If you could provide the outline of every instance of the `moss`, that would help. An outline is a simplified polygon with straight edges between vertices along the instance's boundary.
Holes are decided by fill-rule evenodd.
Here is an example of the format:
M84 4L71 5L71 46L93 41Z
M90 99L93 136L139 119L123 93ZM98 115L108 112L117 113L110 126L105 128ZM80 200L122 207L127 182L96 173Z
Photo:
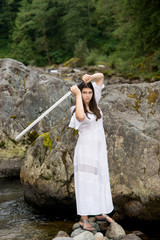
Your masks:
M59 141L59 136L57 134L56 139L56 141Z
M141 113L139 111L139 107L140 107L138 103L136 101L135 105L132 105L133 108L139 113Z
M138 99L134 94L131 94L127 96L130 98L134 98L136 101L134 106L132 103L132 107L139 113L141 113L139 111L139 107L140 107L139 103L141 103L142 94Z
M15 115L11 115L10 118L12 119L16 119L16 116Z
M27 141L30 143L28 144L32 144L39 136L39 135L36 131L32 131L34 132L28 133L28 136Z
M44 147L45 147L51 151L52 147L52 144L49 133L48 131L47 133L45 133L39 136L43 136L44 138Z
M160 76L156 75L155 77L154 75L154 80L156 81L160 81Z
M67 61L62 65L65 67L72 67L70 68L76 67L79 63L80 59L78 58L71 58L71 59Z
M132 73L128 73L127 75L126 73L126 77L131 80L137 79L141 78L139 76Z
M11 158L23 158L25 156L26 152L26 148L27 146L22 144L21 142L15 144L11 141L7 139L5 142L5 146L3 142L1 142L3 147L1 147L0 154L0 158L4 158L2 159L8 158L6 159Z
M26 80L27 79L23 78L24 89L26 89L25 85L26 87Z
M72 132L71 132L73 136L79 135L78 134L78 130L76 130L73 128L72 127Z
M133 94L128 95L129 98L135 98L137 97Z
M2 141L0 143L0 148L5 148L5 143L6 142Z
M70 81L72 80L68 78L64 78L65 81Z
M159 95L158 91L154 90L156 91L150 91L148 98L148 104L155 103L159 96Z

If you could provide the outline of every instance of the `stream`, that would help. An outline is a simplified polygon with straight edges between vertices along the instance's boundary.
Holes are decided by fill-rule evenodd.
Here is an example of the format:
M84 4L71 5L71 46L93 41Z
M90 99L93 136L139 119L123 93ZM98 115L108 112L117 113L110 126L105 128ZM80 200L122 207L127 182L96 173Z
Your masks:
M48 217L42 214L37 210L34 209L24 201L23 192L22 186L19 179L0 179L0 240L24 240L22 239L29 240L29 239L36 240L51 240L54 238L58 231L62 230L70 234L73 223L72 221L61 220L57 219L53 216Z
M28 239L37 240L51 240L54 238L58 231L62 230L70 234L72 230L72 226L74 222L70 220L62 219L61 220L57 218L53 215L47 216L41 213L26 203L24 199L22 186L18 178L9 179L2 178L4 179L0 179L0 240L30 240ZM160 240L160 222L153 223L151 222L146 223L134 222L126 222L120 223L123 227L128 233L137 230L141 231L146 234L144 240Z

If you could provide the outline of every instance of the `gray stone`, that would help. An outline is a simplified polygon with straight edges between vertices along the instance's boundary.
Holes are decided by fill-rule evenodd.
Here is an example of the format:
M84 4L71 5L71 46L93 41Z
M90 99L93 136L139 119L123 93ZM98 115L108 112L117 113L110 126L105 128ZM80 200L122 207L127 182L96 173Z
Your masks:
M142 239L134 234L128 234L124 237L120 239L123 240L140 240Z
M84 232L85 232L87 231L82 229L82 228L78 228L76 229L71 233L71 237L75 237Z
M88 240L94 240L94 236L93 233L86 231L78 235L73 238L75 240L85 240L83 239Z
M73 238L67 237L58 237L54 238L54 239L59 240L73 240ZM52 239L52 240L53 240L53 239Z
M99 232L95 234L95 240L103 240L104 238L103 234Z
M62 237L69 237L69 235L65 232L61 230L62 231L59 231L55 237L55 238Z
M124 230L118 223L114 222L112 222L109 226L106 232L106 236L109 238L111 238L115 240L118 240L125 236L126 234Z
M72 230L74 230L78 228L80 228L80 224L79 223L75 223L72 227Z

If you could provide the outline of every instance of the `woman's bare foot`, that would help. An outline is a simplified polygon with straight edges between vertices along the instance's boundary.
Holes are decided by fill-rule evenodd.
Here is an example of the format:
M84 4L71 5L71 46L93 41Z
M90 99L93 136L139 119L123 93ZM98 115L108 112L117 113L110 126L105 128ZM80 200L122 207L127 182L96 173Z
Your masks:
M94 231L95 230L91 225L88 220L88 218L84 217L86 218L82 218L82 216L79 223L82 229L85 230L90 231Z
M96 216L96 220L102 221L106 221L106 220L110 223L114 222L114 220L110 217L108 215L102 214L104 215L100 215Z

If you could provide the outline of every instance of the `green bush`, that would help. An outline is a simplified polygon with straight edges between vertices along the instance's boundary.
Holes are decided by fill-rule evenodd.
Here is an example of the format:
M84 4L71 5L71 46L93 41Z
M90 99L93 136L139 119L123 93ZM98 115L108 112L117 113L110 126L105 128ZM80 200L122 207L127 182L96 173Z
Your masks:
M85 64L88 65L95 65L102 64L108 61L108 57L99 52L97 49L94 49L90 51L85 59Z
M75 58L79 58L80 60L79 65L82 66L84 65L85 61L86 58L89 52L88 48L87 47L86 40L82 40L80 39L75 45L74 54Z

